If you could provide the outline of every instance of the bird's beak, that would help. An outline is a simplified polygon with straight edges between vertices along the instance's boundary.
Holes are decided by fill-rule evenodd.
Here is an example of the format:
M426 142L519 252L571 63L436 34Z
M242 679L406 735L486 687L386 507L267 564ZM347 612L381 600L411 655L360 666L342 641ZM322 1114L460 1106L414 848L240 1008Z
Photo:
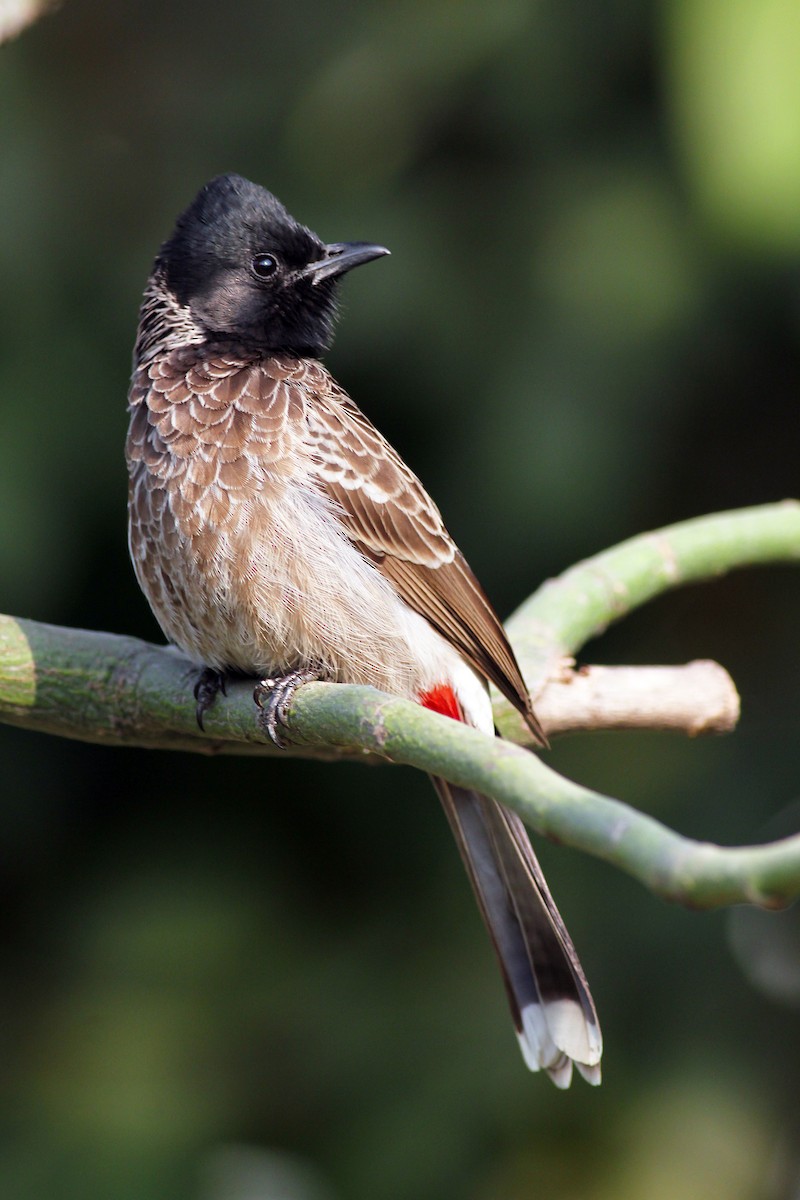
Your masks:
M325 248L324 257L307 265L300 273L301 277L308 278L315 284L326 278L339 276L359 265L389 254L389 250L382 246L364 242L328 244Z

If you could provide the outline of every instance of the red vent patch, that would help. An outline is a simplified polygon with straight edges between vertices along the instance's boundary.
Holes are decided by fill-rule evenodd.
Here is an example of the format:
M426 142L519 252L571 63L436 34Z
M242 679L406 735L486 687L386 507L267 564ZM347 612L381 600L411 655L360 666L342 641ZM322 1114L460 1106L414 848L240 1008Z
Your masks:
M420 695L419 702L423 707L456 720L463 721L463 715L458 701L452 687L448 684L441 684Z

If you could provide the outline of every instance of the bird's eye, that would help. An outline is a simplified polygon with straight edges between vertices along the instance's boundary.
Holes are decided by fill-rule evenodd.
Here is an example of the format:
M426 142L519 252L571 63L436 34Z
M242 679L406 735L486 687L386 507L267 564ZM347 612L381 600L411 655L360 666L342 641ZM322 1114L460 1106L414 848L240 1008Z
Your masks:
M260 279L266 279L273 275L278 268L278 263L276 258L270 254L263 253L255 256L251 262L251 269L254 275Z

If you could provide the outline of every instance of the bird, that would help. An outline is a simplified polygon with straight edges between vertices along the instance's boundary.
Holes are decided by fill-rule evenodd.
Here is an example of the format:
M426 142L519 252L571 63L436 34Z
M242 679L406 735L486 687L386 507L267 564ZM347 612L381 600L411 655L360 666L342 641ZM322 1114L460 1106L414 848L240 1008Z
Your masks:
M251 677L268 734L281 746L293 691L309 679L373 686L495 736L488 686L490 682L517 708L539 746L547 743L501 621L420 481L320 361L332 342L339 286L345 273L390 252L370 242L325 243L264 188L232 172L210 180L183 211L155 259L142 299L133 359L126 455L129 473L129 549L136 577L165 636L197 666L197 719L199 726L228 678ZM570 1086L574 1066L591 1085L600 1083L602 1039L593 999L578 957L519 817L493 799L433 778L498 960L524 1062L532 1071L544 1070L560 1089Z

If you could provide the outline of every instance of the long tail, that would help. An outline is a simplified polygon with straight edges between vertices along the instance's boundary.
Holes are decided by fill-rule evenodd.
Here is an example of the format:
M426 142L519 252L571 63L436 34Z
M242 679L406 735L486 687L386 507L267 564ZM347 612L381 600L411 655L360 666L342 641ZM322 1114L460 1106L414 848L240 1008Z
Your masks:
M491 799L431 777L452 828L500 965L523 1055L530 1070L545 1069L558 1088L569 1087L573 1065L590 1084L600 1084L602 1039L594 1004L575 949L547 885L520 818Z

